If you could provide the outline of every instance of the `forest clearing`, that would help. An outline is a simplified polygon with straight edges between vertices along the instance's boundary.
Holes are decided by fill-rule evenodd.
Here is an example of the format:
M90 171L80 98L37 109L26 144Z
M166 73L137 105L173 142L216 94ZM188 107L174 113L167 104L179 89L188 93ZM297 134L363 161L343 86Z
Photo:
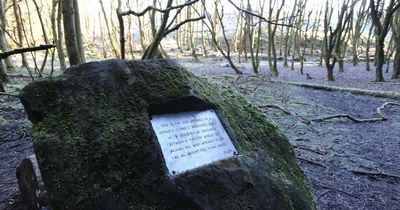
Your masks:
M400 2L393 0L348 0L334 1L292 0L236 1L226 0L152 1L114 1L79 2L75 0L55 1L30 1L0 0L0 85L0 168L0 209L27 209L31 198L38 209L143 209L153 207L164 209L276 209L398 209L400 205L400 107ZM164 114L176 115L176 124L178 114L214 109L235 150L232 156L191 168L178 175L170 169L159 131L149 120ZM30 175L35 172L20 167L24 158L36 154L41 176L24 183L18 174ZM142 140L151 146L152 158L135 151L149 149L128 142ZM50 170L60 162L66 168L61 171ZM246 195L258 191L255 202ZM218 196L233 198L219 203ZM144 175L135 175L137 168L145 171ZM90 156L97 157L101 163L91 160ZM281 166L282 158L289 167ZM123 186L132 185L133 192ZM96 175L85 177L81 175L87 173ZM164 71L178 72L170 75ZM224 190L212 189L214 185ZM265 119L258 119L261 112ZM213 154L204 152L202 157ZM147 111L140 112L142 105ZM287 140L291 148L285 146ZM44 191L41 182L47 187Z

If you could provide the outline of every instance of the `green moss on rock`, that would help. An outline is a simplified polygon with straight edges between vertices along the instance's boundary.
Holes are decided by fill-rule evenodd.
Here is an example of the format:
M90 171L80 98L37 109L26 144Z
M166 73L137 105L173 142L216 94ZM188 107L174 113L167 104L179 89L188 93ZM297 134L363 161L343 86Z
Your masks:
M308 180L297 164L293 150L277 125L267 118L245 98L232 89L214 86L194 76L172 60L131 61L111 60L107 61L87 63L69 68L64 74L56 78L36 81L28 85L21 93L21 99L34 126L33 144L48 193L50 204L55 209L94 209L98 208L121 209L316 209L316 201ZM150 118L153 114L169 113L208 109L213 107L241 155L174 177L169 176L155 135L151 127Z

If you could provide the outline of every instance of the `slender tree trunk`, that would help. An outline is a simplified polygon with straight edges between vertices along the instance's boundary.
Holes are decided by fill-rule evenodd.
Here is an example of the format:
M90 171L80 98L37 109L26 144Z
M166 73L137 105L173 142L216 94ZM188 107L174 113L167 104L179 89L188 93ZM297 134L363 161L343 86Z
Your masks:
M113 35L111 31L111 29L108 18L107 19L107 14L104 7L103 2L102 0L99 0L100 5L103 16L106 26L107 32L109 39L112 50L113 51L115 56L118 58L120 57L120 53L118 49L117 45L114 39ZM77 0L73 0L75 1Z
M392 79L399 79L400 73L400 45L398 42L396 45L396 51L393 70L392 76Z
M289 27L287 27L285 36L284 45L284 52L283 56L284 62L283 66L288 67L288 61L287 59L289 55L290 57L291 46L290 48L291 42L292 39L291 39L294 29ZM296 17L300 11L297 7L298 7L298 0L294 0L294 2L292 10L289 17L288 24L290 25L294 23Z
M45 43L45 44L49 44L49 42L46 31L44 23L42 18L40 9L36 1L37 0L33 0L39 20L41 27ZM45 53L44 59L41 66L39 70L39 77L42 77L42 74L44 70L47 61L48 53L49 55L49 50L46 50Z
M134 59L134 47L135 43L134 42L134 38L131 25L132 25L132 17L130 16L127 17L128 23L128 40L129 50L131 55L131 59Z
M78 64L82 62L81 59L78 46L77 45L77 37L75 22L74 8L73 1L75 0L64 0L62 1L63 17L63 21L65 36L65 41L70 65L74 65Z
M18 5L17 0L12 0L13 7L15 19L16 21L17 30L19 45L18 43L18 47L23 47L24 43L23 38L23 32L21 20L18 8ZM24 53L22 53L21 56L22 56L22 60L23 66L25 66L28 70L30 73L30 68L26 57Z
M136 17L138 18L138 23L140 35L140 41L142 49L143 54L144 54L147 47L145 41L145 35L144 28L142 22L141 16ZM136 1L136 5L139 9L139 1Z
M384 60L385 53L384 52L384 39L378 39L376 42L376 79L375 81L378 82L384 82L383 71L382 72L383 66L385 61Z
M203 54L204 57L208 57L208 51L206 47L206 39L205 41L206 37L204 35L204 23L205 22L201 21L201 38L202 42ZM204 10L204 5L201 6L202 10L201 12L204 13L205 9Z
M395 44L395 55L393 68L392 79L398 79L400 75L400 12L397 12L395 17L393 21L393 36Z
M312 35L312 40L310 52L310 56L313 57L314 53L315 46L318 39L318 33L320 25L322 12L324 10L321 10L323 9L319 10L318 15L315 16L318 17L316 22L313 28ZM322 53L322 50L321 51Z
M369 32L366 45L366 71L370 71L370 54L369 54L371 42L371 38L374 26L373 25L372 23L369 30Z
M63 72L66 69L65 56L63 45L63 37L64 37L62 25L62 6L63 4L58 0L54 0L57 1L58 1L57 22L57 30L58 38L56 44L57 49L58 53L58 56L60 64L60 68Z
M119 26L120 32L119 30L120 36L120 53L121 59L125 59L125 31L124 27L123 16L121 15L122 9L121 11L122 4L121 0L118 0L118 4L117 11L116 10Z
M268 61L271 71L274 76L278 76L277 60L276 47L275 40L275 36L277 28L277 25L273 25L270 23L268 23ZM280 14L285 2L286 1L282 0L280 5L277 9L275 15L275 20L273 21L277 22L280 16ZM269 19L272 20L273 18L273 11L274 9L272 5L272 0L270 0L269 5ZM274 5L277 4L278 1L275 1ZM263 7L264 6L260 7L263 8ZM261 27L261 25L258 26Z
M5 31L6 22L4 6L3 1L5 0L0 0L0 47L3 52L9 51L9 47L7 41L6 42ZM10 56L4 60L5 61L5 65L4 69L11 68L14 66L13 62ZM5 82L7 81L2 81Z
M5 92L4 90L3 83L10 82L9 77L6 71L5 64L4 66L3 60L0 59L0 92Z
M78 2L78 0L73 0L74 12L74 16L76 31L77 45L80 58L81 62L86 62L85 59L85 55L82 38L83 35L81 31L80 16Z

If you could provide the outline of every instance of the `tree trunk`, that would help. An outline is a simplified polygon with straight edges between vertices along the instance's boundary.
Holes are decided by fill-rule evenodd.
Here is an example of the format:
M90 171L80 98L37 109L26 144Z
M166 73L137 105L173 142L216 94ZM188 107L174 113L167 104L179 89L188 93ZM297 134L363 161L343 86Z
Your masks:
M335 81L335 79L333 75L333 71L334 67L335 66L329 65L326 66L327 70L327 76L329 81Z
M394 39L396 46L396 50L395 48L396 53L395 55L393 68L392 79L398 79L400 75L400 14L398 11L394 20L393 25L393 29L394 29L393 33Z
M77 0L73 0L74 12L74 16L76 32L77 44L79 54L81 62L85 62L85 55L82 38L83 35L81 31L80 16L78 2Z
M103 3L103 1L101 0L99 0L100 5L103 16L106 26L107 32L110 42L111 47L113 52L114 52L114 55L118 58L120 57L120 53L118 49L117 50L117 45L115 41L112 33L111 30L109 23L109 21L107 17ZM73 0L75 1L77 0Z
M122 5L121 0L118 0L117 14L118 24L119 22L120 44L120 53L121 59L125 59L125 31L124 26L123 17L120 13L122 12L121 7Z
M374 81L379 82L384 82L383 72L384 56L385 56L384 49L384 39L378 39L376 43L376 56L375 54L376 60L376 80Z
M367 40L366 49L366 71L370 71L370 58L369 54L371 42L371 38L374 26L373 25L372 23L371 25L368 36Z
M399 79L400 73L400 43L397 43L396 52L394 63L393 71L392 75L392 79Z
M63 0L62 3L63 17L63 21L65 36L65 42L70 65L74 65L78 64L82 62L81 59L78 46L77 45L77 37L75 22L74 8L73 1L75 0Z
M23 39L23 32L22 25L19 12L18 11L18 5L17 0L12 0L14 13L15 18L17 27L18 41L19 41L18 46L19 47L23 47L24 42ZM23 67L24 65L28 70L30 73L29 63L28 65L27 59L25 55L26 54L21 54L22 58Z
M2 60L0 58L0 83L2 84L2 82L9 82L9 76L7 75L5 66ZM0 86L2 87L2 85Z
M3 52L9 51L8 43L7 42L5 36L5 32L4 32L6 24L5 12L4 7L3 0L0 0L0 47ZM11 58L12 57L9 57L5 59L5 64L6 68L13 67L13 62Z
M201 38L202 42L203 54L204 57L208 57L208 52L206 46L206 42L205 38L206 39L204 35L204 23L205 22L201 21ZM205 8L204 10L204 5L201 6L202 10L202 14L204 14Z
M58 55L59 60L60 64L60 68L63 72L66 69L65 56L63 45L63 39L64 33L63 35L62 20L62 6L63 4L57 0L54 1L58 1L57 21L57 40L56 44Z
M393 15L400 6L400 2L394 0L390 0L385 11L384 17L383 15L380 9L381 8L380 3L383 3L378 1L376 5L375 0L370 0L370 15L373 23L375 27L375 44L376 52L375 56L376 68L376 80L374 81L380 82L384 82L383 73L383 67L385 54L384 53L384 44L385 38L387 34L391 24ZM383 23L381 21L383 16Z

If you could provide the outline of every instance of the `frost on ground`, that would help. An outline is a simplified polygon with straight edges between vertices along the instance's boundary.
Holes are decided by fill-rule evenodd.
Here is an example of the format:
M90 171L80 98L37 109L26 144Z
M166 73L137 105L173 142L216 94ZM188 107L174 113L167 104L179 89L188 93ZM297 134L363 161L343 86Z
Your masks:
M295 149L300 164L312 183L321 209L397 209L400 205L400 166L397 162L400 158L400 107L387 107L383 111L388 120L379 122L357 123L344 119L334 119L321 122L309 122L309 120L335 114L349 114L358 118L368 118L377 117L376 108L389 101L400 103L399 99L376 98L371 96L364 96L343 92L317 90L273 82L271 80L302 82L316 84L380 91L388 91L400 93L400 80L390 80L391 71L383 75L388 82L382 83L374 83L374 68L369 72L365 71L363 62L356 67L346 63L344 73L335 72L336 82L327 82L325 69L314 63L307 63L304 70L305 75L300 74L296 65L294 71L279 64L280 77L276 78L271 77L267 67L267 62L263 60L260 67L260 76L252 74L251 65L249 61L238 65L245 74L240 76L234 74L232 70L222 58L214 56L207 59L202 59L198 62L193 62L191 58L183 58L178 60L196 75L204 77L210 81L218 84L231 86L248 97L257 105L278 105L291 113L288 114L279 109L266 107L261 109L267 116L273 118L281 127ZM17 97L1 95L0 101L0 209L20 209L21 205L15 175L15 170L20 161L33 152L30 142L30 136L29 132L31 125ZM8 89L13 93L19 93L21 80L15 79ZM306 74L310 75L312 79L307 79Z
M312 183L321 209L397 209L400 205L400 166L398 165L400 145L400 106L386 107L383 112L388 117L388 121L358 123L344 119L334 119L321 122L309 122L309 120L337 114L348 114L358 118L374 118L379 117L375 109L387 101L400 103L400 99L390 99L359 95L343 92L317 90L279 83L271 83L270 80L277 80L301 82L350 88L358 88L379 91L388 91L400 93L400 80L394 80L384 83L373 83L374 72L366 72L361 65L357 68L348 63L344 73L336 72L337 82L326 82L325 70L314 65L307 66L304 72L309 74L313 79L308 79L297 71L281 68L281 76L277 78L271 78L266 70L261 70L261 76L250 75L250 66L245 64L241 66L247 74L242 76L233 75L228 72L229 68L222 66L211 69L221 73L217 74L206 71L211 67L197 68L191 68L197 75L202 75L211 81L223 85L229 85L248 97L257 105L277 105L286 111L273 108L263 108L263 112L269 117L273 118L281 127L295 149L300 164ZM390 72L384 75L390 79Z

